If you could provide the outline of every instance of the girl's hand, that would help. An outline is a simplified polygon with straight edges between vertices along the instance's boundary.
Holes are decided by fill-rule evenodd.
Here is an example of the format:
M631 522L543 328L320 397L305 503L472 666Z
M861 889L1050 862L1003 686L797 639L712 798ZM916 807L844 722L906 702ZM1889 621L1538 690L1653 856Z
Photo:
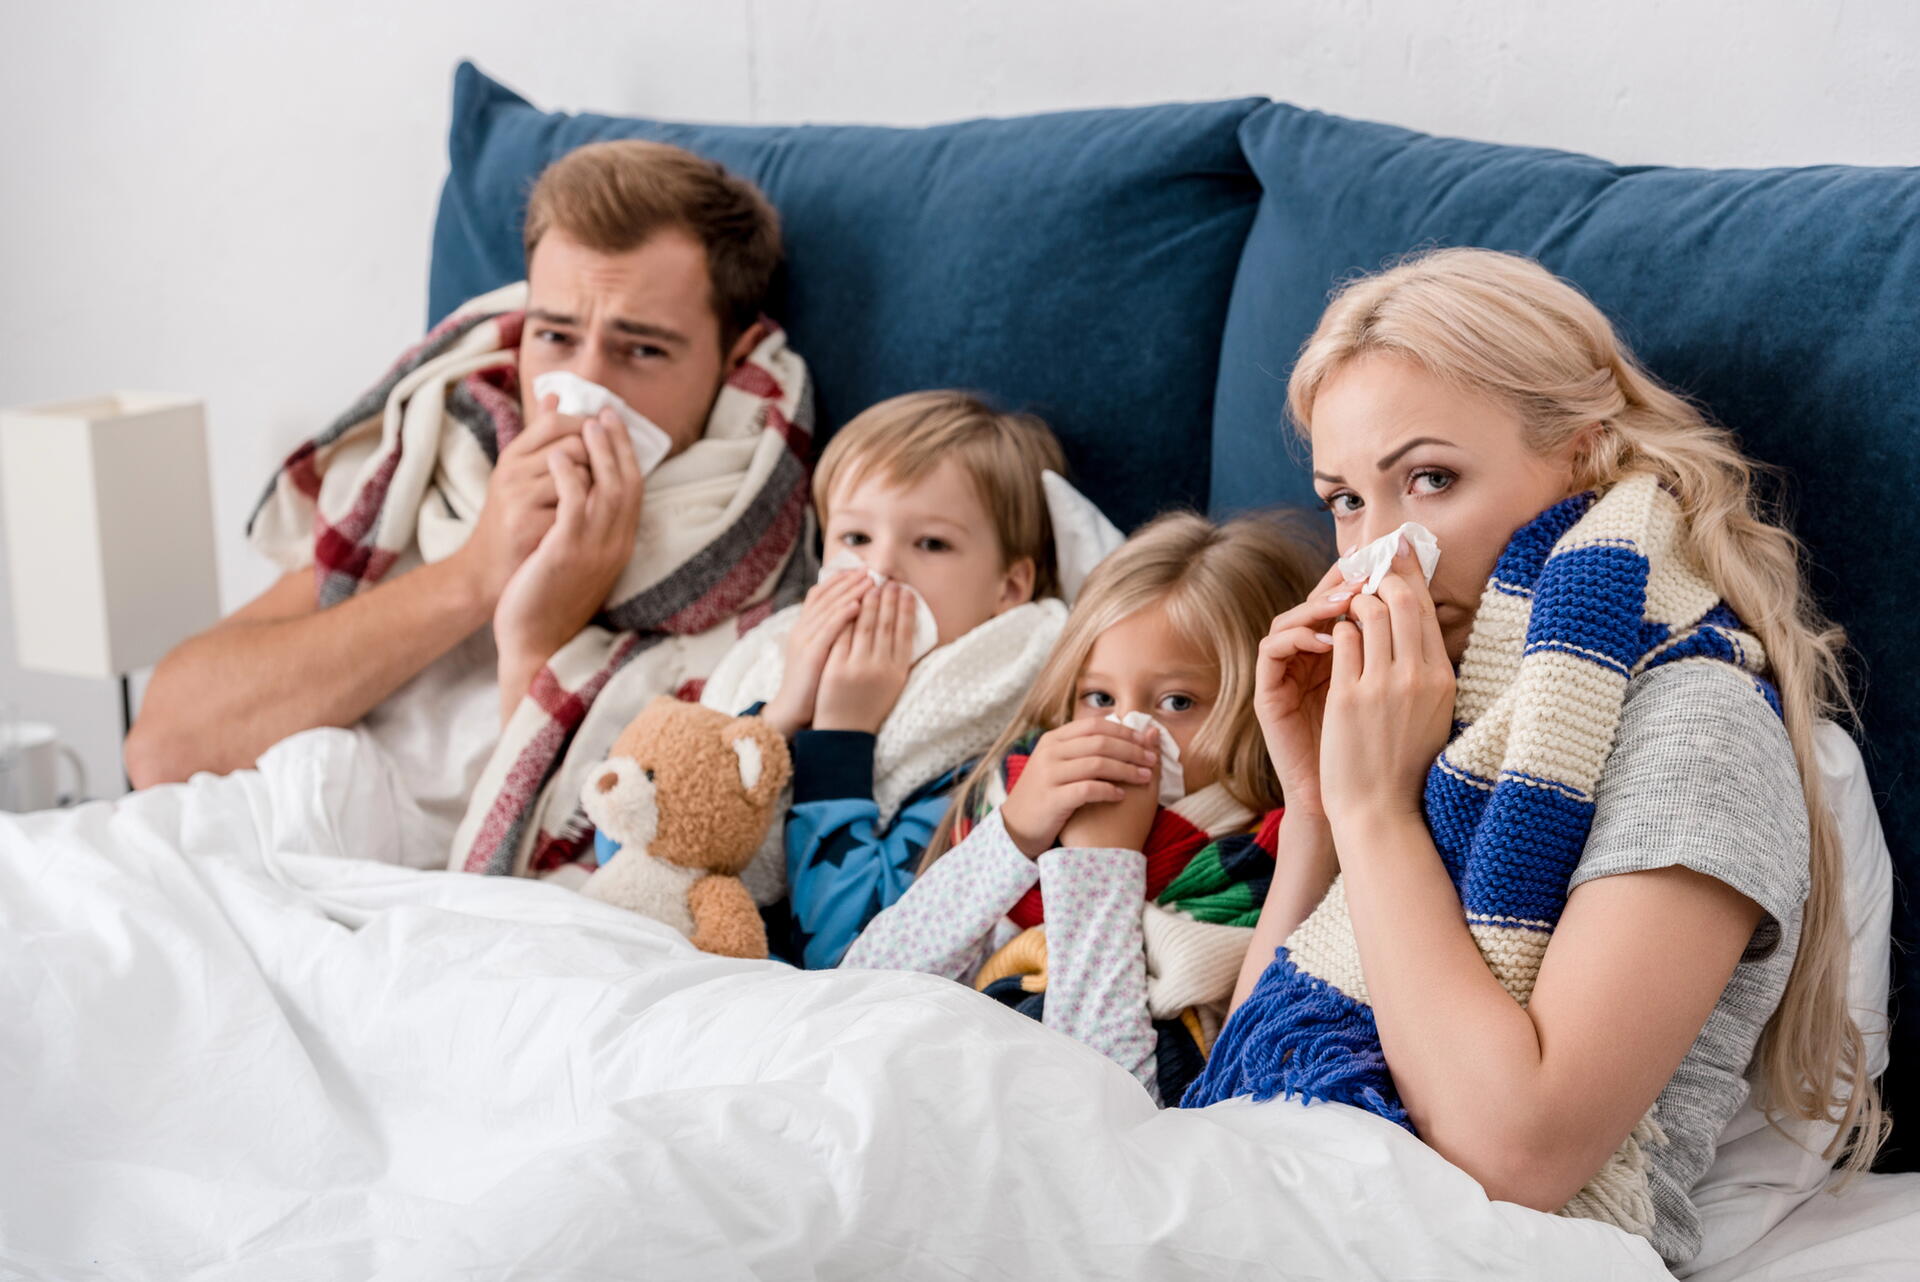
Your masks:
M1072 721L1041 736L1000 812L1010 838L1032 859L1053 848L1069 820L1085 806L1123 801L1131 787L1157 798L1157 790L1151 787L1159 769L1157 728L1150 726L1138 731L1100 717Z
M1082 807L1066 820L1058 835L1057 844L1063 847L1111 849L1143 851L1158 809L1158 790L1152 783L1125 786L1122 799L1114 802L1095 802Z
M860 615L862 602L876 586L865 572L851 571L837 574L809 590L787 644L784 670L779 691L761 712L762 719L789 739L813 722L821 676L835 642Z
M1456 682L1429 592L1415 560L1403 541L1377 597L1357 597L1348 606L1352 620L1334 625L1332 671L1326 694L1320 757L1321 794L1334 829L1363 816L1422 816L1425 774L1450 737Z
M913 664L914 613L903 585L890 582L863 596L856 620L842 629L832 645L820 676L813 726L825 730L853 730L877 733L902 692Z
M1254 709L1290 815L1302 817L1324 815L1320 784L1321 735L1327 688L1332 671L1333 640L1328 631L1330 621L1349 611L1353 595L1335 564L1302 603L1276 617L1256 652Z

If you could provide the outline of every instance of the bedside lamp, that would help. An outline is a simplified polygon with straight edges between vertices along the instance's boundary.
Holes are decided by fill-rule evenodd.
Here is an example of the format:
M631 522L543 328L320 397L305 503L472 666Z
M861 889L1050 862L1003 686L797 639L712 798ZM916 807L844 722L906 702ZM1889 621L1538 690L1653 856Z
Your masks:
M18 663L27 670L120 680L123 736L133 722L129 673L152 666L176 643L216 622L219 615L210 485L202 403L159 393L120 392L82 400L0 411L0 474Z

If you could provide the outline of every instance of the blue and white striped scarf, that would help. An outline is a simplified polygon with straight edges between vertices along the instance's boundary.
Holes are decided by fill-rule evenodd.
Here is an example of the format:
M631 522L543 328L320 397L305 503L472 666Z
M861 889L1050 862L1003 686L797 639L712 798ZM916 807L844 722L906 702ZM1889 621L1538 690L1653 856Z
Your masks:
M1546 510L1512 536L1483 593L1457 681L1454 736L1429 770L1424 797L1427 822L1486 964L1516 1001L1526 1004L1592 825L1595 787L1613 746L1628 682L1644 670L1682 660L1725 662L1748 673L1778 712L1778 696L1764 680L1764 651L1683 553L1679 505L1651 475L1635 475L1600 494L1579 494ZM1287 940L1226 1026L1182 1106L1198 1107L1242 1095L1343 1101L1411 1128L1382 1051L1339 878L1322 902ZM1642 1145L1662 1140L1651 1113L1566 1211L1645 1233L1653 1226Z

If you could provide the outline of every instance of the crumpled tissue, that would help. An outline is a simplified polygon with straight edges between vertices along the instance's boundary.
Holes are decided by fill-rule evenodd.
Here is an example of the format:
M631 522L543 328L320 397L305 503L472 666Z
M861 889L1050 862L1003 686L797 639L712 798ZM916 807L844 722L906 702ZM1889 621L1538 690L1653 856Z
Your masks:
M1355 590L1360 594L1375 595L1389 572L1399 537L1405 535L1416 557L1425 579L1430 582L1440 555L1438 543L1432 533L1417 522L1407 522L1393 531L1339 558L1338 565L1346 585L1364 584Z
M594 415L604 408L611 407L626 427L643 476L650 474L671 452L673 440L665 431L630 406L614 392L568 371L550 371L537 377L532 385L536 402L550 394L558 397L558 412L583 417Z
M1106 720L1118 723L1138 732L1150 725L1158 729L1160 760L1159 804L1164 807L1170 807L1182 800L1186 793L1179 745L1166 727L1146 712L1134 711L1123 715L1109 714Z
M914 605L915 623L912 659L915 663L938 645L938 625L924 598L911 585L895 580L907 593ZM877 587L889 581L885 575L868 567L849 549L842 547L826 560L821 569L817 581L822 583L839 574L850 571L865 572Z

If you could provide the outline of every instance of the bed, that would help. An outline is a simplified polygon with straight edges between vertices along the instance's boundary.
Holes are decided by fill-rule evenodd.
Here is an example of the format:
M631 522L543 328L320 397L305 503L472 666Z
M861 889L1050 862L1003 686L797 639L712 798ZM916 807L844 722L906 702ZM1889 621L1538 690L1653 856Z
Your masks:
M1660 1278L1668 1274L1647 1244L1609 1227L1489 1201L1472 1180L1390 1123L1339 1105L1248 1104L1164 1113L1113 1063L962 987L926 977L795 970L699 955L669 930L549 884L418 871L418 818L365 738L326 729L293 737L248 770L67 811L0 819L0 1137L0 1276L31 1278L1187 1277ZM1912 360L1887 338L1920 330L1920 184L1912 171L1781 171L1770 177L1616 169L1590 159L1430 138L1252 99L904 130L693 126L540 112L469 65L457 74L450 170L435 236L433 314L518 274L518 200L544 160L594 136L660 136L715 156L761 182L781 207L791 250L779 310L816 371L826 429L884 394L961 383L1049 413L1091 493L1125 525L1179 501L1223 513L1305 492L1278 421L1285 364L1335 278L1420 242L1476 243L1533 252L1589 287L1663 371L1729 414L1766 421L1754 447L1833 493L1810 422L1891 465L1920 435ZM1703 1280L1920 1277L1920 1182L1906 1150L1836 1195L1818 1159L1795 1160L1749 1118L1709 1180ZM1886 1009L1889 937L1914 937L1888 871L1910 866L1911 823L1874 797L1919 762L1920 697L1908 682L1878 682L1866 696L1867 756L1837 738L1852 825L1856 1006ZM1687 291L1684 323L1669 321L1675 253L1719 245L1744 197L1772 230L1720 291ZM1907 659L1894 603L1865 588L1835 606L1876 665ZM1841 565L1859 534L1823 510L1806 522L1816 556ZM1852 518L1906 482L1854 468ZM1894 1022L1889 1093L1907 1099L1907 1023Z

